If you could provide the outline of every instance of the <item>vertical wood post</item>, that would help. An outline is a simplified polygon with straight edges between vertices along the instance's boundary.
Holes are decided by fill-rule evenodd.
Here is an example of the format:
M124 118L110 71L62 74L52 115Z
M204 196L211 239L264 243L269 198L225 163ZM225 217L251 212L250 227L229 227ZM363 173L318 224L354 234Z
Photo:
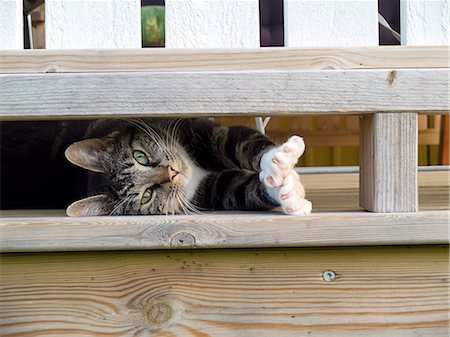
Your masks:
M380 114L362 118L361 131L360 159L361 163L360 182L360 200L361 206L368 210L376 212L413 212L418 210L418 192L417 179L418 151L418 115L415 113ZM421 45L448 44L449 20L448 0L425 1L419 0L401 0L401 33L403 45Z
M104 48L141 48L141 42L140 0L87 0L83 1L61 0L45 0L46 20L46 49Z
M166 0L165 3L166 12L165 16L166 20L166 47L171 48L253 48L260 46L259 27L259 0Z
M417 113L378 113L361 118L360 139L360 205L367 210L375 212L414 212L418 209L417 186L417 150L418 146L417 137Z
M0 50L13 49L23 49L24 45L23 34L23 0L0 0Z

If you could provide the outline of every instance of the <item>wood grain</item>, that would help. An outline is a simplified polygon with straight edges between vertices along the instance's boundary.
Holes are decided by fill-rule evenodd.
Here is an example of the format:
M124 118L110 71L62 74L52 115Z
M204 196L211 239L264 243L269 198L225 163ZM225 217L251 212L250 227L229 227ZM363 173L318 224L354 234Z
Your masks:
M377 245L444 244L449 244L448 227L449 211L428 211L415 213L399 213L381 214L360 212L316 213L306 216L288 216L280 214L262 213L207 213L202 215L154 216L122 216L73 218L61 216L40 216L38 211L33 217L17 216L17 212L3 212L0 226L1 252L109 250L159 249L178 248L297 247ZM188 240L175 240L180 237L190 238ZM344 193L341 198L346 197Z
M54 336L195 336L199 337L260 336L304 336L327 337L387 336L392 337L420 336L447 337L449 332L449 262L448 247L423 247L308 250L304 249L191 251L34 254L6 254L2 256L2 280L0 288L0 321L3 337ZM333 271L337 277L328 283L321 277L325 271Z
M334 70L294 71L186 72L151 72L56 74L0 74L0 119L23 119L88 118L104 117L185 116L242 115L252 116L260 115L339 114L358 114L380 112L394 112L449 113L450 103L447 99L450 74L450 69L412 69L397 70L395 83L389 84L389 74L393 71L376 69L372 70Z
M313 202L314 213L308 217L291 217L272 212L264 213L238 213L224 212L194 217L106 217L90 219L65 217L63 210L45 211L31 210L2 211L0 221L0 246L5 250L65 250L70 249L81 250L88 245L91 249L144 249L173 247L181 237L184 245L189 244L198 248L216 245L221 247L270 246L312 246L376 244L448 243L448 226L450 215L450 172L419 172L419 198L421 214L372 214L359 211L358 189L359 185L359 175L354 173L340 174L302 174L302 181L306 189L308 198Z
M411 113L396 114L388 113L364 116L361 122L360 161L360 197L361 207L367 210L375 212L414 212L418 210L418 195L417 172L418 159L417 136L418 132L417 119L417 114Z
M4 50L0 56L0 73L44 73L67 72L113 72L136 71L182 71L189 70L193 71L218 70L222 71L273 70L348 69L377 69L428 68L448 68L449 46L410 47L400 46L377 46L375 47L329 48L271 48L195 49L102 49L80 50Z

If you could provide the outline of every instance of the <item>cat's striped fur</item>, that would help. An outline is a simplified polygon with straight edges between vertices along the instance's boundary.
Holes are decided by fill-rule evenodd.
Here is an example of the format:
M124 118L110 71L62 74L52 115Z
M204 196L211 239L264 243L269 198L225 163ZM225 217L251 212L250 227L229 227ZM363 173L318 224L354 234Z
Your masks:
M222 126L203 119L181 119L175 120L148 119L144 120L105 120L83 124L87 127L81 140L73 143L65 151L66 158L75 165L100 174L90 174L88 186L104 186L100 192L72 203L66 211L71 216L89 215L158 214L193 213L205 210L269 210L281 204L286 213L310 213L310 203L304 200L304 189L292 168L303 150L295 151L298 147L294 141L278 148L265 136L253 129L241 126ZM66 146L67 142L58 138L66 139L60 135L54 139ZM65 135L68 128L62 128L60 134Z

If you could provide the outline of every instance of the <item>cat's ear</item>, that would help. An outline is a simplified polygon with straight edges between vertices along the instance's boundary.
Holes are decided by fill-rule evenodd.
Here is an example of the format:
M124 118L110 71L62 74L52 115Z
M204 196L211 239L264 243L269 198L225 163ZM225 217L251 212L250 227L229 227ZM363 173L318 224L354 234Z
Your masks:
M74 202L66 208L66 214L69 216L90 216L109 215L113 208L113 204L108 196L101 194L82 199Z
M83 168L96 172L104 173L104 166L102 161L105 160L105 156L103 154L107 148L110 144L110 138L93 138L76 142L71 145L66 149L65 153L65 157L72 163Z

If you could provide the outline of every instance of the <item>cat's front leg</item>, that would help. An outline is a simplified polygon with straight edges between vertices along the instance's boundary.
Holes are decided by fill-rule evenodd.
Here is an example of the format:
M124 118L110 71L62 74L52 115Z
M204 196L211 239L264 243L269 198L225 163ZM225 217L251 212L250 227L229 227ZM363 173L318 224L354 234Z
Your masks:
M305 193L304 188L294 167L300 157L304 153L305 147L303 139L298 136L293 136L287 142L280 146L270 150L262 156L261 163L260 180L263 182L270 197L280 204L285 213L294 215L307 214L311 213L312 207L311 202L305 199Z

